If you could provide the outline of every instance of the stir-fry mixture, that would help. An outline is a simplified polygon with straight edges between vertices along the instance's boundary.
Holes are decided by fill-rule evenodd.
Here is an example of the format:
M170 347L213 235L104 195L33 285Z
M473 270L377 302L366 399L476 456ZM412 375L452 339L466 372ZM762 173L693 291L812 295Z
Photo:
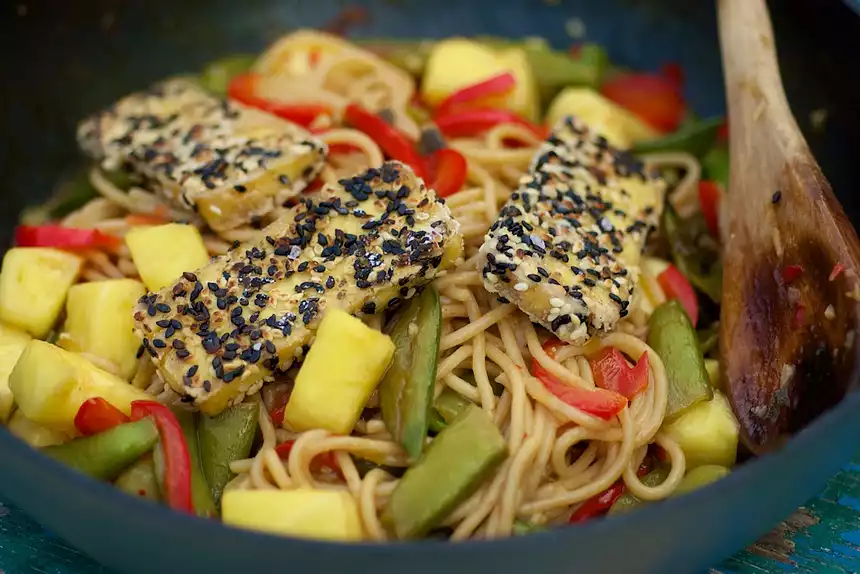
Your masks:
M738 425L719 384L716 338L721 281L719 204L729 175L723 119L697 119L682 98L683 75L676 65L645 74L612 66L601 46L586 44L560 52L539 39L347 40L333 34L303 29L279 39L260 56L237 55L214 62L199 73L174 77L130 95L80 121L77 137L89 164L79 175L62 182L50 202L26 210L0 271L0 418L12 433L49 456L128 493L227 524L286 535L341 540L496 538L618 514L699 488L726 475L737 459Z

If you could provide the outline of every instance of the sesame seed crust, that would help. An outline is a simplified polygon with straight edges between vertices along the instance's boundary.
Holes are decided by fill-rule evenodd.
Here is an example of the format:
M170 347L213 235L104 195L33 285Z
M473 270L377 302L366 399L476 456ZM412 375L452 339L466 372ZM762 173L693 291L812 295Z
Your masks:
M620 319L628 314L639 270L639 261L649 232L655 228L659 219L666 183L657 173L646 173L643 163L630 154L610 146L603 137L590 131L587 125L572 116L560 121L535 155L529 169L485 237L478 262L486 289L515 304L535 322L554 332L561 340L582 345L593 335L611 331Z
M379 313L414 295L417 288L431 281L460 257L463 245L458 223L410 168L398 162L388 162L378 169L372 169L322 189L318 197L305 199L265 229L256 240L241 245L201 269L183 274L174 285L142 297L135 311L136 332L168 385L208 414L214 414L239 401L270 379L275 369L286 369L304 354L325 311L332 306L357 314Z
M214 231L225 231L247 224L271 211L299 193L319 174L324 165L326 146L303 128L274 116L237 103L216 98L186 79L170 79L123 98L112 106L85 119L78 127L78 139L81 149L108 169L127 167L144 179L146 185L161 195L178 209L199 213Z

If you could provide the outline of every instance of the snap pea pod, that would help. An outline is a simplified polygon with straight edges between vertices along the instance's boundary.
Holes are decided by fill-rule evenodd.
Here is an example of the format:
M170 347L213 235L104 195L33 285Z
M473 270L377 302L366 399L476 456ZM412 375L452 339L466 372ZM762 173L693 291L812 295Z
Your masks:
M711 237L701 215L682 220L667 202L662 219L664 233L668 241L673 261L685 277L698 289L715 302L720 303L722 291L722 266L719 256L719 248Z
M711 148L708 152L702 159L702 168L705 179L715 181L721 184L724 190L728 190L730 171L730 164L728 148L724 145L719 145Z
M174 413L180 425L187 444L191 465L191 477L192 499L195 512L200 517L209 518L217 515L217 510L212 498L212 494L203 471L198 438L196 414L186 410L174 409Z
M513 40L490 36L478 37L478 41L494 49L523 48L543 98L549 98L565 86L578 85L593 87L599 86L608 67L608 57L606 51L597 44L584 44L581 48L579 57L575 58L563 51L554 50L542 39L528 38ZM424 70L428 58L436 43L431 40L421 40L373 38L359 38L351 40L416 77L420 77Z
M458 416L472 403L454 391L445 388L436 399L434 405L435 409L440 415L446 423L450 424Z
M153 458L150 456L145 456L139 460L119 475L115 481L114 484L118 489L130 495L141 497L156 501L161 501L160 489L157 478Z
M614 515L623 514L647 503L629 492L624 492L613 504L608 511L608 515ZM643 484L649 487L654 487L658 486L664 482L668 476L670 471L668 467L661 466L647 474L641 479Z
M396 347L393 361L380 385L380 403L384 422L395 440L399 442L412 460L417 460L423 449L428 427L428 412L432 403L442 319L439 295L433 287L428 287L418 296L413 298L392 329L390 335Z
M677 131L662 137L637 142L631 150L636 154L675 151L684 151L700 158L706 155L713 147L716 140L718 130L723 121L720 117L699 121L693 121L681 126Z
M249 71L256 59L256 55L246 54L236 54L213 61L206 66L201 73L198 79L199 84L206 90L210 91L214 94L222 96L226 94L229 83L232 78L239 74Z
M112 480L142 456L153 449L159 437L158 431L151 419L146 418L139 421L122 424L100 433L85 437L78 438L66 443L47 447L41 450L45 454L91 477L103 480Z
M671 300L657 307L649 320L649 332L647 342L663 361L668 381L668 403L666 409L666 419L672 419L685 412L700 401L709 400L713 397L713 392L695 332L679 300Z
M226 484L234 476L229 467L233 461L248 458L256 434L260 407L257 402L249 402L236 405L213 417L201 416L199 421L198 435L203 473L210 489L212 498L216 505L220 505L221 495Z

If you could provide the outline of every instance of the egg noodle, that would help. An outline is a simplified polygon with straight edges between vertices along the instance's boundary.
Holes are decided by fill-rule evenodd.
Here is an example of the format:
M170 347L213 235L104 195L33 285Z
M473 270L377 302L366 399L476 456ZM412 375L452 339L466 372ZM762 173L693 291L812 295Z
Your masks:
M512 304L503 304L485 290L476 264L478 250L491 223L524 174L541 141L521 126L502 124L478 138L454 139L447 143L468 158L467 186L446 201L461 226L466 247L463 261L433 282L441 297L443 322L435 395L448 388L489 413L507 441L508 456L490 479L446 518L445 525L452 529L451 540L510 536L517 518L538 524L565 522L576 506L622 479L630 492L642 500L664 499L676 489L685 472L684 454L675 442L660 432L667 404L668 380L660 357L644 342L650 313L666 298L656 278L643 269L630 315L613 332L582 347L567 345L551 357L540 347L547 335ZM227 489L291 489L299 487L346 490L357 500L366 536L379 542L389 537L378 516L398 481L389 471L407 465L406 455L385 428L375 394L351 436L338 436L321 429L298 433L274 426L268 414L271 393L265 387L259 400L262 446L252 458L231 463L236 476ZM258 64L263 73L271 58L305 58L310 44L323 53L312 70L300 69L300 77L275 75L264 87L264 97L284 101L324 101L339 110L353 100L373 110L392 109L397 127L417 139L420 129L405 111L416 87L410 76L392 73L392 67L343 41L304 31L276 44ZM633 362L648 352L649 384L612 421L605 421L570 406L548 391L528 370L533 359L564 383L590 389L596 385L587 358L603 347L615 347ZM259 226L242 228L217 236L192 214L174 210L144 188L121 190L94 168L90 180L101 195L61 221L66 226L95 228L122 237L136 220L127 215L164 214L166 219L188 221L201 228L209 255L224 254L234 241L246 241L260 234ZM332 149L348 144L356 151L330 154L321 178L327 184L383 162L384 155L378 144L363 133L342 125L338 112L315 127L329 128L318 137ZM682 214L699 209L695 191L701 171L696 159L682 152L644 157L649 166L676 169L682 174L671 200ZM82 281L139 276L125 246L113 255L97 251L87 252ZM672 470L659 486L645 486L636 473L651 444L659 445ZM164 402L179 404L178 396L166 386L145 355L132 382ZM312 468L314 456L331 452L341 468L339 473ZM280 458L274 448L286 440L296 440L287 461ZM361 474L355 460L366 459L379 465ZM289 387L288 376L269 384L269 388ZM374 328L383 329L381 316L367 320ZM117 368L91 356L98 365L115 372ZM263 225L280 214L275 212L259 223Z

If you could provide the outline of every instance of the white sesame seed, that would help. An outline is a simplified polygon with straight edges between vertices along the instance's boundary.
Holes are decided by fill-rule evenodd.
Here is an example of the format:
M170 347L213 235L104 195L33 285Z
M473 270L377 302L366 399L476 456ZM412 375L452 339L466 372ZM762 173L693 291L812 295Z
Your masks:
M564 306L564 301L561 299L553 297L554 298L550 298L549 302L552 307L560 308Z
M528 286L525 282L520 282L516 284L515 283L514 288L515 290L520 292L524 292L528 290Z
M832 304L827 306L824 312L824 314L825 318L829 320L833 320L836 316L834 308Z

